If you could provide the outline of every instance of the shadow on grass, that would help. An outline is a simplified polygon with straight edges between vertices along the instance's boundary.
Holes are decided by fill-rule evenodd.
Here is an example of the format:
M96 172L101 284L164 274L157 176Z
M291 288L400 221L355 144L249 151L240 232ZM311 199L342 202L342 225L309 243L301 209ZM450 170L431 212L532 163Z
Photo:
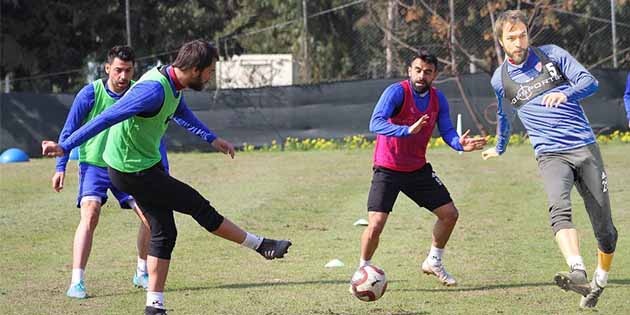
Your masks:
M246 288L267 287L279 286L294 285L304 285L341 284L349 284L349 280L330 280L318 281L312 280L314 281L297 281L275 282L253 283L246 283L226 284L209 287L207 288L230 289L242 289ZM408 280L390 280L389 283L406 282ZM185 289L190 291L190 288ZM184 290L184 288L181 289Z
M536 287L555 286L554 282L545 282L543 283L531 283L509 284L483 285L485 286L466 287L464 286L448 288L426 289L391 289L388 291L409 291L432 292L457 292L480 291L516 288ZM616 279L614 280L609 280L608 283L610 284L623 285L630 285L630 279Z

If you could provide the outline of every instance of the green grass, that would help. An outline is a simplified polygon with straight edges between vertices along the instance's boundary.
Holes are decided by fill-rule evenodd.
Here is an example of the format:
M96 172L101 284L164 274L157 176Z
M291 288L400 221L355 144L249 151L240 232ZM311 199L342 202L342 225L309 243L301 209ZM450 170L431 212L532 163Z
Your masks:
M552 284L553 274L567 268L548 228L546 201L531 146L511 146L506 155L497 160L481 161L479 153L459 155L446 148L429 149L429 157L437 173L449 189L460 212L460 220L448 245L445 260L446 267L461 282L457 288L447 288L419 272L419 265L428 250L434 217L401 195L390 218L373 262L386 270L389 281L388 293L376 303L359 302L348 293L348 282L358 262L361 228L351 224L359 218L366 217L366 200L371 177L372 150L291 152L261 152L239 153L233 161L220 154L170 154L173 175L192 185L211 201L220 212L248 230L264 236L292 239L294 245L285 260L265 261L256 253L208 234L189 217L177 214L179 237L173 256L165 297L170 314L550 314L587 314L596 312L578 310L578 295L563 292ZM64 192L55 194L49 185L54 168L54 160L36 159L28 163L0 165L0 308L3 314L141 314L146 294L130 285L135 265L135 239L138 223L134 214L109 203L103 209L86 275L86 284L91 298L80 301L67 299L64 294L70 279L72 238L80 215L74 205L76 194L76 165L71 163ZM620 236L609 284L598 306L600 314L629 314L630 264L628 232L630 228L630 173L628 144L610 144L601 146L608 172L614 219ZM582 252L590 274L596 265L596 244L581 198L573 192L574 219L580 232ZM343 268L327 269L323 265L335 257L346 263Z

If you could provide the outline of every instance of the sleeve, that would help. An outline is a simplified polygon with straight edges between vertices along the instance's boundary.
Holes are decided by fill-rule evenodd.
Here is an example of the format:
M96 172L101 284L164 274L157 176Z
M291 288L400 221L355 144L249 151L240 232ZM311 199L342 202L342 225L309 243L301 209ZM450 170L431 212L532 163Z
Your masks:
M186 103L183 97L182 97L178 106L175 112L173 119L177 124L183 127L192 133L198 136L208 143L212 143L217 137L204 123L199 120L189 108Z
M398 84L391 85L384 91L375 107L375 108L371 117L369 128L370 132L386 136L404 137L409 135L408 126L404 126L392 124L388 120L397 108L401 107L404 100L404 92L402 86Z
M510 138L511 128L511 124L515 116L515 110L513 107L505 108L503 103L504 97L504 92L500 80L500 75L496 75L492 77L491 83L494 89L497 100L497 137L496 150L498 154L503 154L506 150Z
M64 125L60 134L58 142L62 142L66 139L76 130L80 127L92 109L94 104L94 89L92 84L88 84L78 92L74 100ZM66 167L69 157L69 152L65 152L65 155L56 159L56 172L65 172Z
M563 73L571 83L571 87L562 91L567 97L567 99L574 101L578 101L595 93L598 89L598 82L592 74L587 70L572 56L565 50L554 45L548 45L548 56L557 63Z
M447 100L445 96L440 92L438 92L439 105L438 122L438 129L443 140L452 148L457 151L463 151L463 148L459 141L460 138L456 130L453 126L450 118L450 114L449 105Z
M627 115L627 119L630 124L630 71L628 74L624 96L624 103Z
M69 153L71 149L83 143L96 135L102 131L114 125L135 115L146 112L156 112L162 105L164 97L164 92L159 82L151 81L145 81L140 83L136 83L122 98L100 114L77 130L62 142L59 143L64 152Z
M167 153L166 142L166 136L163 136L160 141L160 146L159 148L161 156L161 162L167 174L170 174L170 170Z

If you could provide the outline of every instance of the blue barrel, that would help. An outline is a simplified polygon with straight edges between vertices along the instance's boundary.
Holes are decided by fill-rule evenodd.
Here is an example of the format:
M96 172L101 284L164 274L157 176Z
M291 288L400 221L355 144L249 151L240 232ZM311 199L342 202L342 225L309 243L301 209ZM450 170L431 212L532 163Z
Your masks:
M79 147L76 147L72 149L69 155L69 160L78 160L79 158Z

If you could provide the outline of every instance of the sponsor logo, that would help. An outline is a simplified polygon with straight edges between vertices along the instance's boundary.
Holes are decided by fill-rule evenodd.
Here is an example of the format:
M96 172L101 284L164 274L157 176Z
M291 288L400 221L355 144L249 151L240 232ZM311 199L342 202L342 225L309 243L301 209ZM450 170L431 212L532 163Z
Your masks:
M602 190L605 194L608 190L607 176L605 172L603 170L602 173Z
M531 99L535 92L544 88L556 81L558 81L562 79L557 70L555 66L551 63L546 63L545 68L550 76L544 80L536 82L529 84L520 84L517 92L515 97L511 99L511 104L514 105L518 103L518 101L527 101Z

